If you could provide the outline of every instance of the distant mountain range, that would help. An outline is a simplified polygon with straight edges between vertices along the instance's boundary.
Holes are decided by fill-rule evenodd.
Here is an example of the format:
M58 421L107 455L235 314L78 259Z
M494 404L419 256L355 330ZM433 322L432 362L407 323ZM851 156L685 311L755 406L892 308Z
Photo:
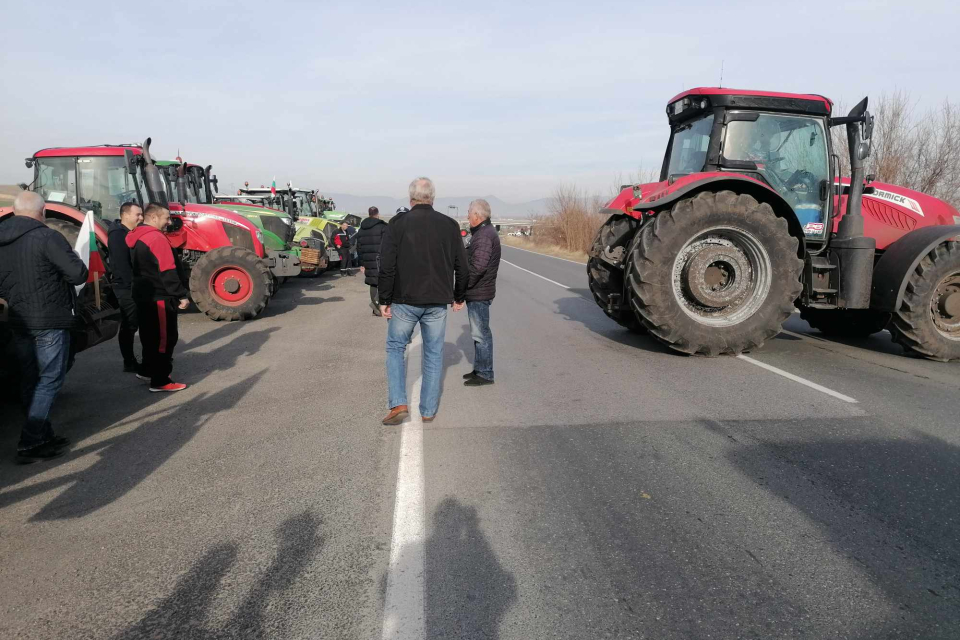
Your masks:
M494 218L526 219L546 212L549 199L545 198L521 203L507 203L494 196L475 196L469 197L438 198L434 206L438 211L462 218L466 217L468 204L474 199L481 197L489 202ZM382 215L391 215L401 206L409 206L409 202L403 199L384 196L357 196L349 194L323 192L323 196L334 199L338 211L345 211L365 215L370 206L377 206ZM459 212L449 209L451 205L459 208Z

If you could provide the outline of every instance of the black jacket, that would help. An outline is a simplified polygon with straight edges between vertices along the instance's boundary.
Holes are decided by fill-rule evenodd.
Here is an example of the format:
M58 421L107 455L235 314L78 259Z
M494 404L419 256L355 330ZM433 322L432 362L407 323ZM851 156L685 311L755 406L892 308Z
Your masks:
M129 230L117 220L111 226L108 233L108 241L109 261L114 287L122 289L132 289L133 281L133 271L130 248L126 245L126 238Z
M162 300L171 302L188 297L188 293L180 278L172 249L168 239L162 232L151 226L142 224L127 234L126 243L131 250L133 273L133 297L139 301Z
M488 218L476 227L471 228L471 242L468 249L469 277L466 294L466 301L488 301L494 299L496 291L496 281L501 255L501 248L499 235Z
M9 303L9 322L11 326L32 330L73 329L77 322L75 313L76 295L74 287L86 282L89 271L64 237L58 232L31 218L11 214L0 219L0 297Z
M358 252L361 263L364 268L365 283L370 286L378 286L379 259L382 237L387 228L386 222L376 217L368 217L361 222L360 229L357 234Z
M466 253L462 243L458 224L455 220L436 211L430 205L416 205L408 212L394 216L382 238L378 284L380 304L441 305L464 301L468 275Z

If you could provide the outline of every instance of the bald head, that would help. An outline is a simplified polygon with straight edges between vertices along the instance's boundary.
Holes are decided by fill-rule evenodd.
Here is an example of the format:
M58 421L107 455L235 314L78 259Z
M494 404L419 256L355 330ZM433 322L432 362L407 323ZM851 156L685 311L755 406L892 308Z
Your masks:
M32 218L42 222L45 220L44 209L45 205L45 201L39 194L28 191L23 191L16 196L13 206L16 215Z

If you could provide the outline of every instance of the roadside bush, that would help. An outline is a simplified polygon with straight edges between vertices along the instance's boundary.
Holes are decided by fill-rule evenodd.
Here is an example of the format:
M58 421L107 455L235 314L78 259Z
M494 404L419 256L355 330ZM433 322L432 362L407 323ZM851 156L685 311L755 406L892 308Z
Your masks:
M560 185L555 190L549 202L546 215L536 217L531 240L537 244L555 246L567 251L586 253L604 220L603 216L598 213L604 202L598 197L587 195L574 185Z

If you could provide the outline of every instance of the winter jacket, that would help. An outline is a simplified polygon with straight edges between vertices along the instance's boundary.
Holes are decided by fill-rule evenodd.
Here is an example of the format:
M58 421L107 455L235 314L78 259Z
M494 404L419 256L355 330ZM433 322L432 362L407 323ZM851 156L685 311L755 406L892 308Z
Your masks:
M180 299L188 298L188 293L179 276L175 259L169 240L161 231L149 225L142 224L126 235L126 244L131 250L133 273L133 295L135 299L143 301L157 301L161 300L173 302Z
M458 224L455 220L436 211L429 205L416 205L408 212L397 215L391 221L382 238L378 287L380 305L389 305L395 303L413 305L445 305L454 302L463 302L468 276L466 253L462 243Z
M342 248L349 248L350 240L349 234L347 230L338 229L335 234L333 238L335 246L338 250Z
M386 222L377 217L368 217L361 222L360 229L357 234L358 252L363 268L364 266L365 284L377 287L378 281L380 248L383 235L387 228Z
M75 286L85 283L88 276L88 269L63 236L39 221L26 217L11 214L0 219L0 297L9 303L9 324L13 327L33 330L70 329L77 326Z
M501 255L501 248L499 235L488 218L477 226L471 228L471 241L468 249L469 275L466 294L466 301L489 301L494 299L496 291L496 281Z
M111 226L108 233L108 241L109 261L113 284L116 288L130 290L133 284L133 271L130 248L126 245L126 239L129 229L116 220Z

